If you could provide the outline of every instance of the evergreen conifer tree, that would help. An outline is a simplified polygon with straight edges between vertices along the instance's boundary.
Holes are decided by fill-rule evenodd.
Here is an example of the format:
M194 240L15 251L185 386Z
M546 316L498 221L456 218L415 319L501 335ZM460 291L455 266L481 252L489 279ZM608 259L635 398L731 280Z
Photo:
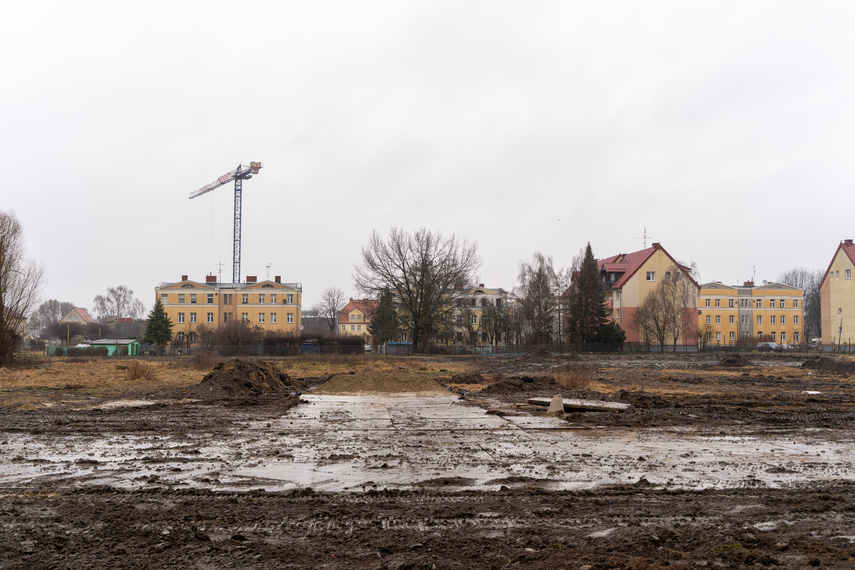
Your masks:
M603 287L597 263L594 257L590 243L588 243L581 264L572 277L568 316L568 334L571 342L598 342L601 329L606 326L608 319L608 309L605 301Z
M369 331L372 335L375 343L380 344L390 340L394 340L398 335L399 331L397 310L395 309L392 292L385 290L380 295L379 301L369 324Z
M149 316L143 339L143 343L149 343L158 345L162 347L166 345L172 338L172 322L166 314L160 299L157 299L153 308Z

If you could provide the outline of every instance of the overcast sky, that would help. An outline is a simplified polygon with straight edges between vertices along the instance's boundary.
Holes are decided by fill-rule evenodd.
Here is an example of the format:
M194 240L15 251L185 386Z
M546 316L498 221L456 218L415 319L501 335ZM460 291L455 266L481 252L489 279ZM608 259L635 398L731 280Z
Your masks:
M436 1L82 2L15 2L4 5L4 78L0 84L0 155L5 173L0 209L14 211L23 225L29 255L44 263L47 275L44 296L86 307L109 286L128 285L149 309L158 283L219 273L231 282L233 193L231 184L191 201L188 194L242 163L263 161L263 171L243 186L242 275L275 276L303 285L305 309L317 302L324 288L337 285L354 298L353 269L372 230L427 228L478 242L483 259L479 280L489 287L513 288L519 263L541 250L564 268L589 240L597 258L642 249L644 230L679 260L697 263L702 280L734 284L751 278L772 280L790 267L826 268L840 239L855 237L852 190L855 179L855 5L851 2L569 2Z

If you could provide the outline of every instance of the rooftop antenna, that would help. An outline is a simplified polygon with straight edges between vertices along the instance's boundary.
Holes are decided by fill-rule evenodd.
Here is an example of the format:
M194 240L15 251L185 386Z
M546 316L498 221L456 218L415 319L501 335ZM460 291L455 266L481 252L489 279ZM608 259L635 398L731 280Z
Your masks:
M646 223L644 227L644 232L642 237L637 237L634 239L643 239L643 249L647 248L646 244L648 238L652 237L647 234L646 227Z
M218 282L222 282L222 273L223 263L220 261L218 264Z
M267 271L267 280L269 280L269 277L270 269L272 265L273 264L269 263L266 265Z

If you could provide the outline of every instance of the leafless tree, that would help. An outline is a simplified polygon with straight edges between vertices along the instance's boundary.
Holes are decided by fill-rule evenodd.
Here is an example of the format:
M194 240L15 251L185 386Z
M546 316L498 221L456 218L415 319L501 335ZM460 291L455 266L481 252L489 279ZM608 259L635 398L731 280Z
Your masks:
M70 302L63 302L53 299L44 302L32 313L30 325L32 329L49 329L53 326L74 308L74 304Z
M819 287L824 275L823 270L810 270L803 267L796 267L785 272L778 276L777 282L803 289L804 298L804 314L803 318L804 338L805 342L809 342L813 338L818 338L821 334L821 301Z
M107 287L107 295L99 295L95 297L93 303L96 313L100 319L105 319L110 317L140 319L145 313L145 308L142 302L135 298L132 290L123 285L116 287Z
M321 301L314 307L318 312L318 316L324 319L328 325L330 334L333 334L336 330L340 312L346 306L346 298L343 290L337 287L329 287L322 292Z
M552 258L539 252L534 252L531 263L520 262L517 284L514 290L514 296L525 317L529 344L546 344L552 341L553 334L556 329L556 310L557 304L556 287L559 283L558 276L553 266Z
M13 212L0 211L0 367L10 364L21 343L26 330L26 318L34 310L42 284L44 269L33 261L25 259L24 253L23 229Z
M356 267L354 278L358 289L378 298L384 290L391 293L402 317L408 323L414 348L437 331L444 313L453 309L453 302L465 288L455 288L455 284L471 285L475 271L481 264L476 244L458 240L453 234L449 239L423 228L409 234L402 229L392 228L385 239L376 231L372 232L368 245L363 247L361 264Z
M696 334L696 327L691 324L697 320L695 315L687 316L686 309L697 306L698 286L690 277L684 266L672 265L664 278L659 282L654 290L650 291L639 306L633 317L634 323L638 327L642 337L647 342L655 340L660 347L660 351L664 351L665 343L670 340L675 350L680 336L686 337Z

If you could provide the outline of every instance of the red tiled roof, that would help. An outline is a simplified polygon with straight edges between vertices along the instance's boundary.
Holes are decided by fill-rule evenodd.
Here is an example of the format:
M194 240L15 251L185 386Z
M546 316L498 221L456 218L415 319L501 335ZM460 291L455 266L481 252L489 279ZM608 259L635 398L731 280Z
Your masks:
M77 313L79 317L84 321L82 322L90 323L95 321L92 319L87 310L82 308L75 308L71 309Z
M657 250L661 250L676 266L680 267L693 282L694 281L689 274L689 268L678 263L662 246L657 243L653 247L626 254L620 254L607 258L598 261L598 267L602 270L604 267L607 272L623 273L612 286L612 288L619 288L623 287Z
M368 317L363 322L370 322L370 315L376 308L379 301L367 299L359 300L350 299L350 302L339 312L339 324L350 323L349 316L351 312L358 310Z

